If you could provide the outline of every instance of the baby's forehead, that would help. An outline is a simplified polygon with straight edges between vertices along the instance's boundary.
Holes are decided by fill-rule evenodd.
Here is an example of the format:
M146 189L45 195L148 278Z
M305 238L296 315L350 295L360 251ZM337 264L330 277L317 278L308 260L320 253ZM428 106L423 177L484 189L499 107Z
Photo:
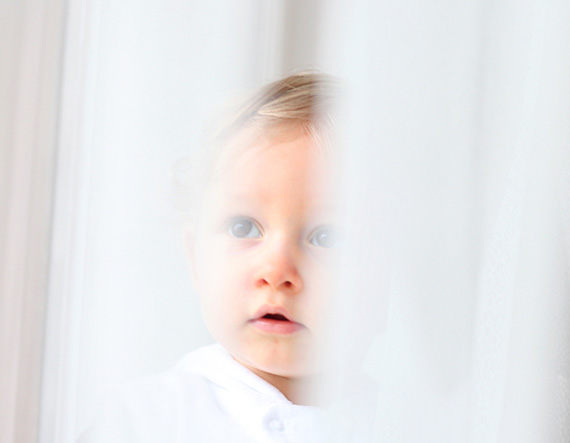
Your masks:
M310 203L314 205L330 201L333 188L333 183L330 168L322 161L316 150L312 139L302 136L262 140L258 140L256 144L245 146L238 155L234 155L219 169L210 186L210 196L229 202L251 199L253 197L261 204L271 204L273 199L291 198L293 201Z
M314 136L301 125L294 125L290 124L264 128L246 128L222 146L218 153L212 172L212 179L215 180L229 173L240 171L251 163L262 163L271 158L283 167L292 166L287 164L286 158L293 150L305 152L294 152L298 154L307 154L305 155L297 155L298 160L303 160L305 164L297 163L297 169L308 166L308 164L321 155L321 148Z

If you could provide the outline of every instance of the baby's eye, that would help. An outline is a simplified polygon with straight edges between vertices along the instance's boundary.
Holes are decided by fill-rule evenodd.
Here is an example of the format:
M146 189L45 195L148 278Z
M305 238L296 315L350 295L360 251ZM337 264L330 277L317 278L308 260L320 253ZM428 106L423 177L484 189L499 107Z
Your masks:
M321 247L328 248L332 248L338 246L340 240L340 236L337 230L331 227L320 227L314 231L309 238L310 244Z
M240 238L258 238L262 237L260 230L254 222L246 218L239 218L231 221L229 225L228 231L233 237Z

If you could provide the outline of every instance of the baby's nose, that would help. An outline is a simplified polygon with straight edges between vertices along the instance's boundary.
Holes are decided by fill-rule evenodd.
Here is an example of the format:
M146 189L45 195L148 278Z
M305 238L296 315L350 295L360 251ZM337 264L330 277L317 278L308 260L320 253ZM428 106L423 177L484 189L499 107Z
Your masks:
M297 293L301 291L303 287L303 282L299 270L298 259L294 250L285 244L276 244L269 247L261 259L259 268L254 276L254 283L257 288L268 286L275 290L291 293Z

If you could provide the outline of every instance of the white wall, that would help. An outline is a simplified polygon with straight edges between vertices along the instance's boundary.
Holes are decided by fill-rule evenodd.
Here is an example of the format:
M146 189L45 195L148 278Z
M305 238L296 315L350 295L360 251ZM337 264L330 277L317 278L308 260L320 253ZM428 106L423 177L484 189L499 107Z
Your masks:
M18 441L23 443L37 441L47 282L49 269L50 229L58 114L61 58L63 44L64 2L57 0L37 2L23 0L1 2L0 7L0 442Z

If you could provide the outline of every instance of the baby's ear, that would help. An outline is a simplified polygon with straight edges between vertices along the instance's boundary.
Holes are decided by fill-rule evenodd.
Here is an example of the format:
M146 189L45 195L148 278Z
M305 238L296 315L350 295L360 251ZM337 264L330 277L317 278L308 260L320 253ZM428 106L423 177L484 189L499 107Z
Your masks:
M190 267L191 275L194 285L198 286L196 267L195 251L196 237L196 233L194 227L190 226L186 226L184 230L184 244L186 252Z

